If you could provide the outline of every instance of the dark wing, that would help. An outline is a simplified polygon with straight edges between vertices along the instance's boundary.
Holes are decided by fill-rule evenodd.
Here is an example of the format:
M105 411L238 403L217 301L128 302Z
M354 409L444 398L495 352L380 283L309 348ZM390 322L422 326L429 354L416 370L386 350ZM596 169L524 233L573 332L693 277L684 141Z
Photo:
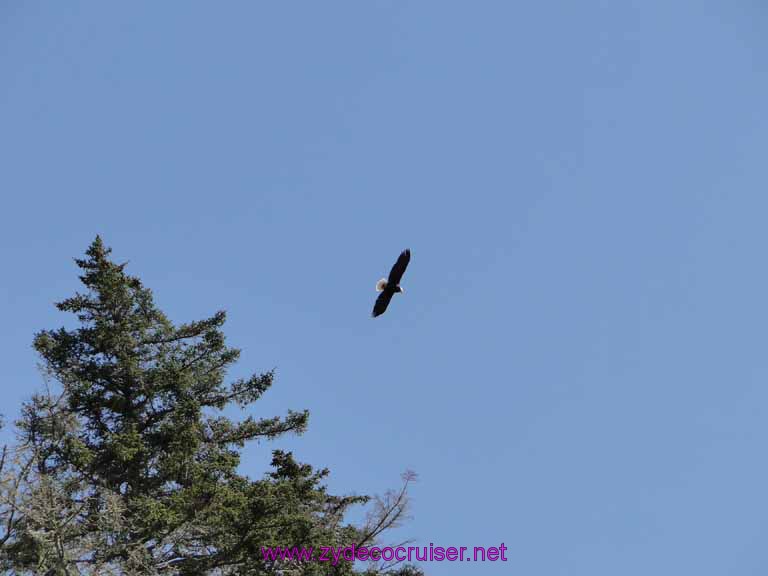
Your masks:
M394 293L391 289L384 289L379 295L376 301L372 312L372 316L376 317L384 313L387 308Z
M410 250L406 248L400 255L391 270L388 279L388 285L393 287L398 285L410 261Z

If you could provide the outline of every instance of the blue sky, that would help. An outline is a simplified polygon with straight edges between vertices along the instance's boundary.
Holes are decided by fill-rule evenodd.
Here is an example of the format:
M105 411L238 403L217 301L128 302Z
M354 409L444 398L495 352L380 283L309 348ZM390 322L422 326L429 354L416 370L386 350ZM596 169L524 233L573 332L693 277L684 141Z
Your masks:
M534 2L7 2L0 6L0 161L2 276L0 296L4 382L0 411L10 418L41 381L31 343L34 332L70 321L51 305L79 288L74 263L98 232L155 293L158 304L178 323L228 310L227 342L244 350L232 377L277 367L276 385L250 412L263 417L306 408L313 414L305 436L247 448L243 471L260 477L274 447L293 449L300 460L332 469L331 490L376 493L397 485L403 469L417 470L412 521L397 533L426 546L508 546L509 563L425 563L428 574L631 575L763 575L768 569L768 410L766 216L768 212L766 4L758 1ZM370 319L375 284L407 246L414 254L400 295L383 317Z

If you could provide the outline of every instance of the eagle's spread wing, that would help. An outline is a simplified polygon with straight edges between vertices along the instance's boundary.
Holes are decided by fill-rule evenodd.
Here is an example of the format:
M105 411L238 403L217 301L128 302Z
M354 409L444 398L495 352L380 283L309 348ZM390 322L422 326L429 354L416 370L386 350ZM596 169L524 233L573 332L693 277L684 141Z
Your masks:
M410 250L406 249L399 255L397 262L393 265L388 278L388 285L394 287L398 285L410 261Z
M385 288L379 295L376 301L372 312L372 316L376 317L384 313L388 306L394 293L390 288Z

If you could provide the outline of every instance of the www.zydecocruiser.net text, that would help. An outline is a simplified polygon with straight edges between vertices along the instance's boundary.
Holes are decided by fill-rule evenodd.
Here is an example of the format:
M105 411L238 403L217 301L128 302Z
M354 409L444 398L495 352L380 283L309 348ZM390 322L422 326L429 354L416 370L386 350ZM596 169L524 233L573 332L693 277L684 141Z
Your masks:
M503 543L497 547L473 547L471 551L468 547L442 547L431 545L416 547L412 546L384 547L366 547L362 546L306 548L294 547L289 548L281 547L266 548L262 546L262 556L264 560L269 562L280 561L305 561L328 562L335 566L341 561L385 561L412 562L417 561L424 562L457 561L507 561L506 553L508 549Z

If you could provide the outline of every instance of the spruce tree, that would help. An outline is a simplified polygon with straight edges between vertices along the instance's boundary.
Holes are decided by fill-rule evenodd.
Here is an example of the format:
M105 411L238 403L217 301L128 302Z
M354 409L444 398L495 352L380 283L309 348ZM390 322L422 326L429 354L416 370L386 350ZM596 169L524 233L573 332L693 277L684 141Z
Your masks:
M255 481L239 473L240 450L246 442L305 431L309 413L291 410L282 418L232 420L221 413L227 406L249 407L273 384L273 371L225 383L227 369L238 360L239 351L226 345L222 330L226 314L221 311L206 319L176 326L154 305L152 292L110 257L110 251L98 236L77 264L85 290L57 304L59 310L75 314L80 325L75 329L44 330L33 341L47 374L60 384L61 395L37 395L26 407L19 425L23 445L35 452L35 482L29 493L39 490L38 503L55 485L52 520L41 520L30 513L16 521L16 536L5 552L5 560L19 569L57 573L179 574L351 574L351 563L264 562L261 547L369 545L382 531L372 534L343 521L349 507L369 500L362 496L333 496L322 484L329 471L297 462L290 453L273 450L271 471ZM67 542L49 544L63 533Z

